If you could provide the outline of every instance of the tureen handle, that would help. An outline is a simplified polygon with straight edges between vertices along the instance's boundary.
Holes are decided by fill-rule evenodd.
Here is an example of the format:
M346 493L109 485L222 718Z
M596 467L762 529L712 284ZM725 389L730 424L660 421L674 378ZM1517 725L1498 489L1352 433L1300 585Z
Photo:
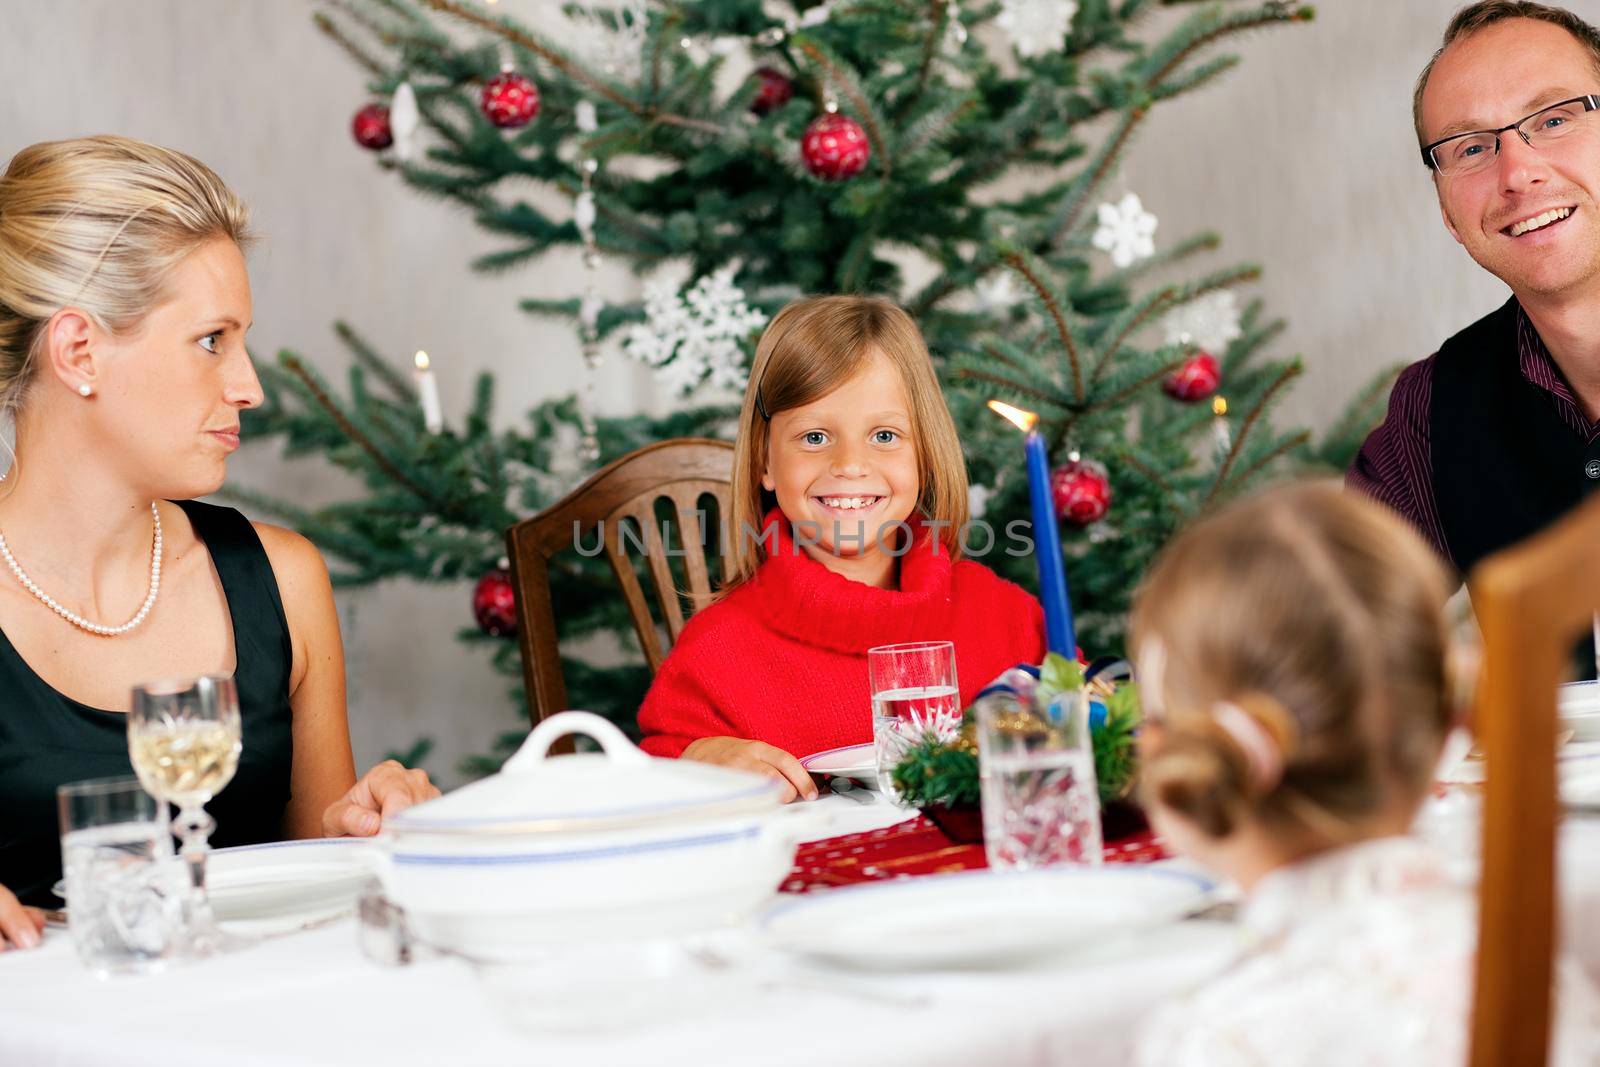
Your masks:
M517 751L503 765L502 772L520 772L534 769L547 758L549 749L556 740L569 734L582 733L594 739L608 758L617 763L648 763L651 757L639 749L610 721L592 712L572 710L560 712L541 722L533 729Z

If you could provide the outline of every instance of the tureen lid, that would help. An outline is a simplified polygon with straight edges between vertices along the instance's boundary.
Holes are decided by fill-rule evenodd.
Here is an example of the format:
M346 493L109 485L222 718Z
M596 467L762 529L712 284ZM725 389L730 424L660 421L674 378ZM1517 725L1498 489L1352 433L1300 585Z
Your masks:
M777 807L780 784L762 775L689 760L657 759L636 748L610 721L590 712L567 710L541 722L497 774L410 808L385 822L385 829L400 833L522 834L619 830L765 811ZM570 733L583 733L598 742L602 752L550 757L548 751L554 741Z

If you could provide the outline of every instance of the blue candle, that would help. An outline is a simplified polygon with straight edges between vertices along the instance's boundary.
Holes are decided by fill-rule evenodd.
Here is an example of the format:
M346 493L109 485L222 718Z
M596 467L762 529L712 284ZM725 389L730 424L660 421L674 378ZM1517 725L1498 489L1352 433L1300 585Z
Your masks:
M990 401L988 406L1027 432L1025 448L1040 594L1045 614L1047 649L1074 661L1077 657L1073 619L1067 587L1051 482L1046 441L1032 428L1037 422L1036 415L997 401Z

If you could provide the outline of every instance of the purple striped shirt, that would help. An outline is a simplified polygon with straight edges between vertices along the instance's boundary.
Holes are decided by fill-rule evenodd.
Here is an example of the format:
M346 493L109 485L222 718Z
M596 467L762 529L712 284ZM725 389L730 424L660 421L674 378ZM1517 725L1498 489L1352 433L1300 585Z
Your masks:
M1429 418L1436 353L1407 368L1396 381L1391 394L1385 422L1369 435L1346 476L1346 484L1384 503L1412 523L1443 556L1455 564L1445 540L1433 490ZM1590 444L1600 435L1600 422L1591 423L1528 316L1519 309L1517 349L1522 377L1546 394L1563 420Z

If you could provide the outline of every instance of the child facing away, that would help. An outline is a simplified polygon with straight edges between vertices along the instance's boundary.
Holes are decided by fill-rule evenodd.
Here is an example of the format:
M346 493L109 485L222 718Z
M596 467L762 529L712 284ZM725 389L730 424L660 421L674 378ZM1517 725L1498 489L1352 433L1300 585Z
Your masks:
M907 312L885 299L836 294L799 300L781 309L760 338L741 412L724 535L732 539L731 558L719 599L692 616L658 674L638 715L646 751L757 770L786 782L788 799L815 797L816 788L797 756L873 741L866 651L873 646L925 640L953 640L962 706L996 675L1020 661L1038 663L1044 652L1042 609L1035 597L960 554L968 516L967 481L959 440L920 332Z
M1141 787L1146 810L1170 847L1238 883L1248 895L1241 916L1249 946L1227 971L1191 997L1158 1011L1139 1046L1142 1067L1463 1065L1466 1061L1476 938L1474 893L1446 877L1444 859L1408 831L1427 793L1454 711L1447 684L1446 579L1434 554L1408 526L1381 506L1327 483L1271 490L1197 523L1172 541L1148 576L1135 604L1131 638L1144 708ZM1570 961L1561 967L1552 1065L1594 1064L1600 1041L1595 994Z

